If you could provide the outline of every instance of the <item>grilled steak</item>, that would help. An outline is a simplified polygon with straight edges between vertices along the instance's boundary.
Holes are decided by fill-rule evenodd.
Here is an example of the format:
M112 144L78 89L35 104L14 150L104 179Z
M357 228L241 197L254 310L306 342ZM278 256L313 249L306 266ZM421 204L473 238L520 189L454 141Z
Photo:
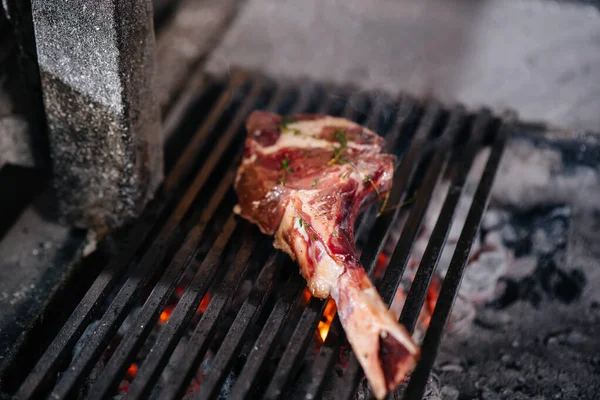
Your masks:
M244 158L238 172L235 183L239 203L235 208L236 213L258 225L263 233L275 236L274 246L286 252L298 263L312 295L321 298L332 296L336 303L340 319L352 348L363 368L376 396L382 398L399 383L413 367L419 350L406 331L387 309L361 264L354 240L354 224L361 207L368 202L382 197L390 189L395 161L394 155L380 153L384 140L371 131L345 119L319 115L297 115L287 119L269 112L255 111L248 119Z

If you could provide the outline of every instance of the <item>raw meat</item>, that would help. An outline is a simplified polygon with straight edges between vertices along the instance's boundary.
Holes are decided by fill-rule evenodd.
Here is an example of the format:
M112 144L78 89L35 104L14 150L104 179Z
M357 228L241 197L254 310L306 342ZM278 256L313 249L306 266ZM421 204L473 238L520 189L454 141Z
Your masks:
M331 295L336 303L340 319L352 348L363 368L376 397L381 398L396 387L413 368L419 351L407 332L387 309L360 263L354 240L354 224L361 207L371 200L382 199L390 188L394 170L395 156L380 153L384 140L373 132L345 119L319 115L298 115L287 118L272 113L256 111L248 117L244 159L238 170L235 185L239 202L234 211L259 226L263 233L275 236L274 246L286 252L297 262L313 296L325 298Z

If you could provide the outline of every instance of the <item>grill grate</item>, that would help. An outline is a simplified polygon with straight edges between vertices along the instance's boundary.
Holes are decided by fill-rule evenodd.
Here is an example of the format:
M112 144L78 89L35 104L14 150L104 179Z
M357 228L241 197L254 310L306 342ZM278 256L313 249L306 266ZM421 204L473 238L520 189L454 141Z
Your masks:
M303 294L305 283L288 257L271 249L270 239L262 236L257 229L230 213L235 200L232 185L240 158L244 121L251 110L264 107L280 113L321 112L351 118L386 136L388 149L400 156L388 204L402 204L414 193L414 205L408 209L406 223L382 280L375 283L388 305L392 302L435 189L444 174L449 174L452 183L402 311L401 320L412 333L454 218L455 211L477 152L485 145L492 148L439 296L424 342L421 359L406 389L406 398L415 399L422 397L487 201L510 128L483 111L474 116L459 107L448 110L433 100L423 104L403 95L397 102L382 94L364 94L348 89L327 88L307 82L280 84L238 70L225 88L217 82L205 91L218 94L196 133L188 140L154 200L133 227L114 259L106 266L42 356L32 362L26 376L6 361L2 381L4 392L22 400L47 396L59 399L84 395L92 399L110 398L144 346L149 348L125 396L129 399L181 399L209 350L215 354L194 398L216 398L234 368L236 374L228 392L229 398L318 398L328 393L344 399L352 398L363 374L356 359L352 357L339 377L333 367L345 340L338 318L334 319L328 336L307 368L303 362L327 302L313 297L304 305ZM397 207L376 219L376 208L369 209L357 222L356 237L362 250L361 261L370 274L374 272L378 258L401 210ZM233 317L227 318L228 306L247 278L253 277L253 287ZM167 380L160 378L183 336L188 339L184 354ZM170 316L153 337L161 314L179 286L185 287ZM98 322L75 357L72 350L92 320ZM205 311L198 314L197 309L209 293L211 298ZM115 343L126 318L131 321L125 334ZM249 349L240 366L236 366L243 348ZM274 362L273 354L281 350L282 340L286 347ZM20 352L36 343L25 342ZM301 384L297 384L300 375L309 377Z

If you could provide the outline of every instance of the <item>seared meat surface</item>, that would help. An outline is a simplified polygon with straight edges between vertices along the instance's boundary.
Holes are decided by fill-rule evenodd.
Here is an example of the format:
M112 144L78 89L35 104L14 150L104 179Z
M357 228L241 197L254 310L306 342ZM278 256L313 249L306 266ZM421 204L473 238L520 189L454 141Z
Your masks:
M312 295L321 298L332 296L336 303L340 319L350 343L377 397L382 398L399 383L413 367L419 350L406 331L387 309L360 263L354 239L354 222L362 206L385 195L391 186L395 160L393 155L380 153L384 140L371 131L345 119L319 115L298 115L286 118L268 112L256 111L248 119L244 158L238 172L235 183L239 203L235 208L236 213L258 225L263 233L275 236L274 246L286 252L298 263Z

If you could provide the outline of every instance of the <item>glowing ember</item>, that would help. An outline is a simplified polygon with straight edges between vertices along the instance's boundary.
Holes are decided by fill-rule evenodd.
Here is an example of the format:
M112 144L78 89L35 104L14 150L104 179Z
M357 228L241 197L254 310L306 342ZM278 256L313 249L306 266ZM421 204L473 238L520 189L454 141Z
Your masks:
M319 336L324 343L330 330L330 327L336 313L337 309L334 301L330 298L325 308L321 321L320 321L317 329Z
M211 300L211 295L208 293L207 293L202 300L197 309L199 312L204 313L208 307Z
M419 316L418 323L418 329L424 331L430 324L432 314L434 310L441 287L441 279L438 275L434 275L427 293L424 305ZM393 314L398 318L399 318L406 299L406 294L401 285L397 291L393 302L390 309Z
M121 396L129 391L130 384L128 381L124 380L120 382L118 389L118 392Z
M377 262L374 273L375 274L373 275L377 277L382 275L389 262L389 258L382 252L379 256Z
M200 385L199 381L195 378L193 378L189 386L186 391L186 394L189 394L194 393L198 391L200 387Z
M163 324L167 322L170 317L174 307L173 305L169 305L165 307L165 308L161 313L159 317L159 323Z
M138 370L138 366L135 364L131 364L128 369L126 373L126 377L130 379L133 379L137 374Z
M441 280L438 275L434 275L427 294L424 307L422 311L419 319L423 326L428 327L430 323L431 319L439 294L441 287Z
M306 287L305 287L302 294L302 304L305 305L308 303L311 297L311 295L309 289Z

